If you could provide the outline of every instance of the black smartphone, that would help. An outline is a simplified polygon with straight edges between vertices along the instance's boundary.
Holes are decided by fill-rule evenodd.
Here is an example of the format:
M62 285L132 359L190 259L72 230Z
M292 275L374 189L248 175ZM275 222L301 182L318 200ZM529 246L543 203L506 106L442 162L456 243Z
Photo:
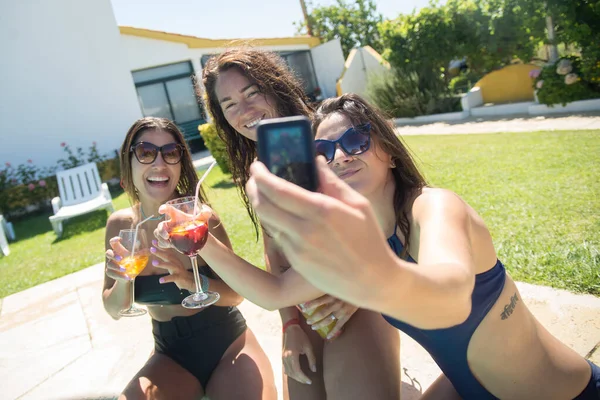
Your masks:
M289 117L263 120L258 124L257 131L258 139L257 144L259 161L263 162L272 173L310 191L317 191L318 185L318 179L316 170L314 138L312 133L310 121L304 116Z

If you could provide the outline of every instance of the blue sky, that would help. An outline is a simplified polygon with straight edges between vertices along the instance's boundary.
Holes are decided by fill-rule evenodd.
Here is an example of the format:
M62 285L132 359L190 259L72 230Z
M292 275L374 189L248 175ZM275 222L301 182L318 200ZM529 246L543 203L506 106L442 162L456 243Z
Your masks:
M286 37L294 35L296 30L292 23L303 19L299 0L227 0L223 1L205 0L111 0L117 24L210 38ZM404 14L427 5L430 0L376 0L377 9L386 18L394 18L399 14ZM314 0L313 5L328 5L336 3L336 0Z

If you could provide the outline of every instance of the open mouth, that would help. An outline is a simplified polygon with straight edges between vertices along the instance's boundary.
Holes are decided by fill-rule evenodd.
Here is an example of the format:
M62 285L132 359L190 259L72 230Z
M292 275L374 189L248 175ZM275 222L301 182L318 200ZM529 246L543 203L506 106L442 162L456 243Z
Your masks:
M153 176L147 178L147 182L153 187L161 188L167 186L169 181L169 177L163 176Z
M265 115L263 115L263 116L249 122L244 125L247 129L251 129L255 128L262 119L264 119Z

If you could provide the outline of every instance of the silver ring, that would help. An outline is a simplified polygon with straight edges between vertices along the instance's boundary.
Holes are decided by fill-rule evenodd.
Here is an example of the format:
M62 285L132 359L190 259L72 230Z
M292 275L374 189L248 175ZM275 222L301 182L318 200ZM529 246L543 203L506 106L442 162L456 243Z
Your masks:
M334 321L337 319L335 315L331 314L330 315L330 316L333 322Z

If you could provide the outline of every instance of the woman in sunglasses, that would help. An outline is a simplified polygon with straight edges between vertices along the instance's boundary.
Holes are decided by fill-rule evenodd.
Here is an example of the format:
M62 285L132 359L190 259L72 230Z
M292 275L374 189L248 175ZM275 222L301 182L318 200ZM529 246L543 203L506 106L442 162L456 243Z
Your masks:
M211 236L200 254L230 286L249 300L268 310L280 310L283 329L283 356L285 396L294 399L397 399L400 393L399 336L379 314L357 308L323 293L307 282L292 269L267 232L263 230L266 272L240 258L215 236ZM285 116L308 115L312 112L301 85L293 76L282 59L273 53L250 49L233 49L209 60L204 69L203 82L208 108L227 148L234 181L237 183L249 214L258 232L258 222L243 190L249 175L249 167L256 156L256 126L260 120ZM313 329L332 324L336 322L327 339L322 339ZM307 310L323 307L307 321L296 308L299 303ZM158 237L167 238L166 227L162 226L157 232ZM170 212L167 207L160 212Z
M600 399L600 369L554 338L534 317L523 302L517 287L497 257L490 233L479 215L457 195L447 190L429 187L393 128L378 111L356 95L344 95L338 98L324 101L314 116L313 127L316 131L319 174L322 193L308 192L273 175L260 162L252 166L252 176L247 185L247 192L262 222L273 234L290 261L314 285L345 300L383 313L390 324L410 335L430 353L443 372L420 399Z
M219 278L206 263L200 260L203 284L220 293L220 300L212 307L192 310L183 308L180 302L196 288L189 258L171 249L152 247L150 260L140 276L135 279L135 301L146 305L152 320L155 349L149 360L130 382L121 395L127 399L185 399L200 398L205 395L213 399L277 399L273 372L267 357L236 307L243 299ZM106 230L106 254L107 258L103 297L105 309L114 319L119 319L119 311L127 308L132 300L130 280L118 263L125 254L118 238L120 229L128 229L152 215L156 215L139 228L150 235L162 218L158 211L159 206L170 199L194 194L198 179L189 151L177 126L167 119L147 117L135 122L129 130L121 147L121 183L133 206L113 213L108 220ZM227 234L216 216L209 223L211 232L224 246L231 247ZM201 201L206 201L205 194L200 192Z

